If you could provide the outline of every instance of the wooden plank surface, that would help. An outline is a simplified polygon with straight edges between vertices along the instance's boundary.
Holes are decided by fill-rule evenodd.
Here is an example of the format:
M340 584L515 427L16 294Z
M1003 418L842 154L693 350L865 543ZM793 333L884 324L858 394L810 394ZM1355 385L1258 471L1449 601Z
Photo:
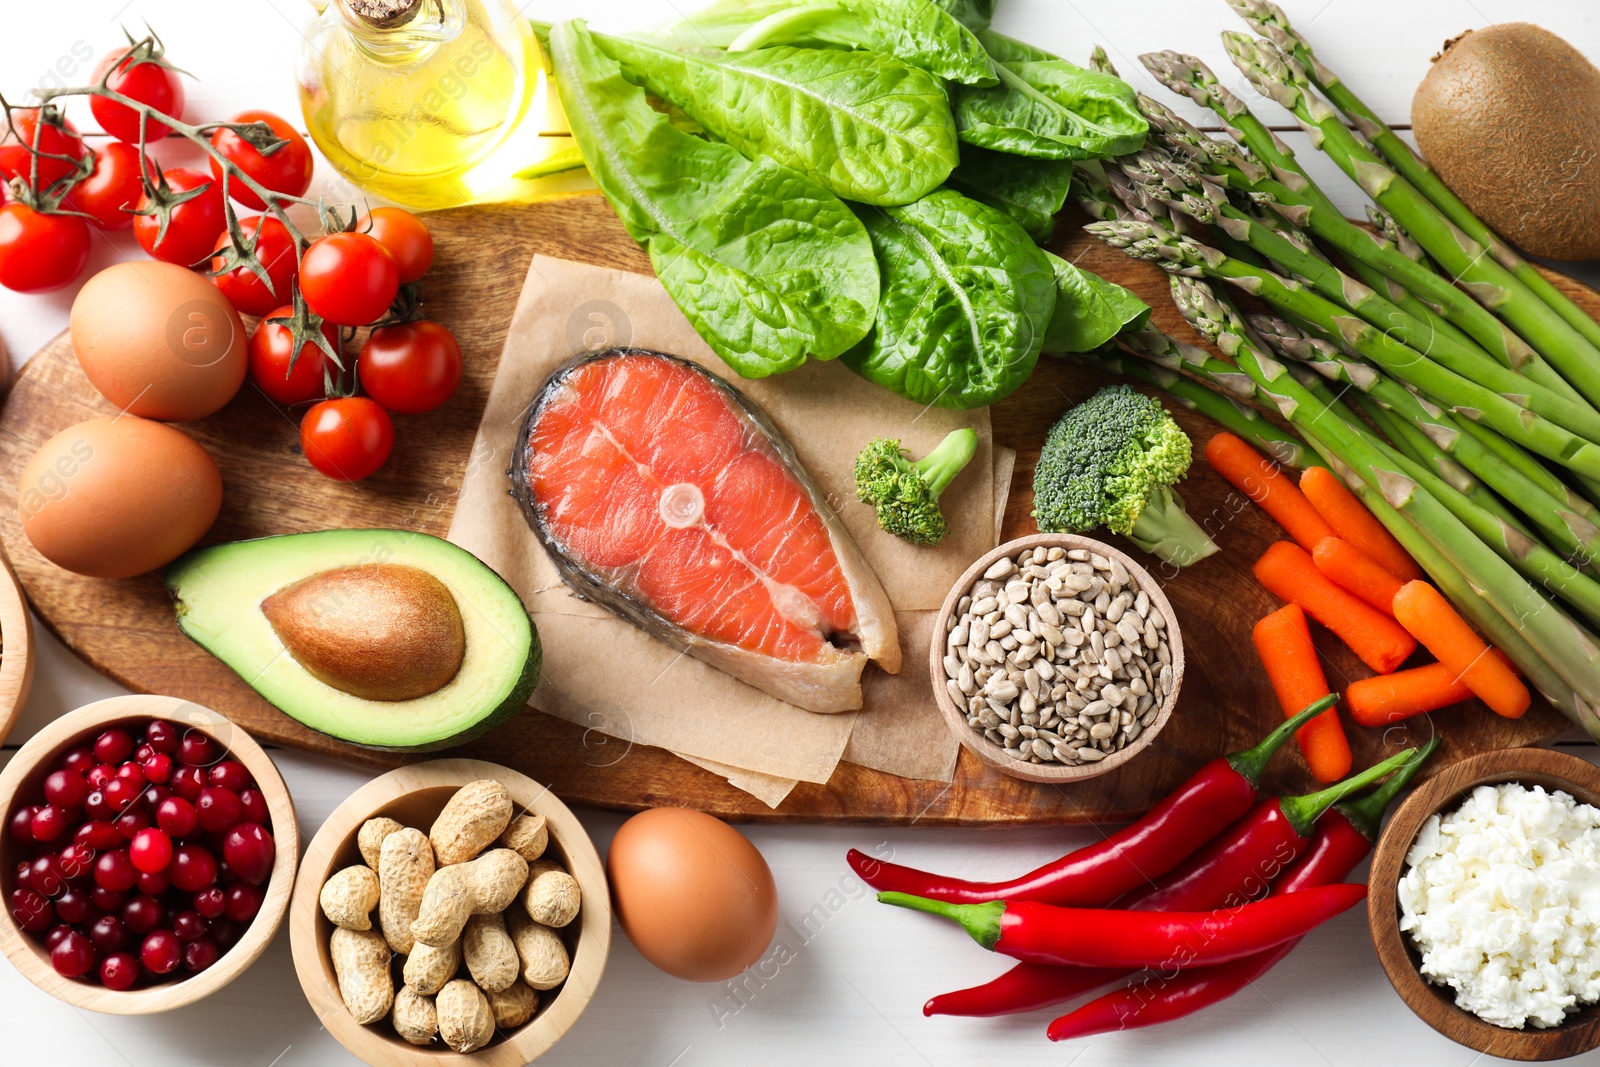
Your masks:
M776 811L665 751L636 746L530 711L453 754L502 762L549 784L567 801L628 809L673 802L740 819L948 824L1115 820L1143 810L1206 758L1246 746L1278 720L1279 712L1249 642L1249 626L1277 604L1249 575L1250 564L1279 534L1275 526L1199 461L1183 489L1192 513L1211 528L1223 552L1171 577L1156 568L1192 649L1180 706L1156 744L1125 769L1077 786L1042 786L1010 779L963 753L954 783L911 781L843 763L826 785L801 784ZM349 486L324 479L303 463L294 421L249 388L220 414L185 427L217 457L227 488L224 509L207 542L345 526L392 526L442 534L448 526L465 463L528 259L541 253L644 272L649 263L597 195L536 205L457 209L431 217L439 252L428 297L430 314L458 332L468 365L461 389L447 407L427 416L399 419L396 452L387 467L369 481ZM226 713L261 738L376 766L396 765L402 758L346 745L313 732L264 703L240 678L179 634L158 576L110 583L71 575L44 561L21 534L14 509L0 515L0 537L43 623L91 665L132 689L183 696ZM14 498L16 475L43 439L77 421L111 412L83 376L63 335L25 366L0 413L0 469L10 472L0 491ZM1031 380L992 412L996 440L1020 454L1006 520L1007 536L1030 531L1032 464L1045 430L1062 409L1106 382L1070 361L1045 359ZM1565 721L1542 705L1514 723L1473 704L1382 732L1351 727L1358 766L1427 736L1437 722L1446 744L1439 765L1466 754L1541 741L1562 729ZM1172 307L1163 274L1083 236L1075 218L1063 219L1055 251L1140 292L1156 309L1156 322L1180 338L1192 336ZM1321 642L1335 686L1365 673L1357 660L1334 641ZM1293 791L1312 784L1297 757L1278 760L1268 786ZM1180 408L1178 418L1200 443L1216 427ZM930 700L929 729L943 729ZM1581 289L1592 308L1600 298Z

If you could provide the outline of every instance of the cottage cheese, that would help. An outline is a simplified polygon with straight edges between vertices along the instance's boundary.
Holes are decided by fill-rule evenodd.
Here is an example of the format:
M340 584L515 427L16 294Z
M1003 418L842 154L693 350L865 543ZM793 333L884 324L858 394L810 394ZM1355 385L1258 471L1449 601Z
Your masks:
M1511 1028L1556 1026L1569 1011L1600 1000L1600 809L1579 803L1566 793L1507 783L1477 787L1456 811L1428 819L1407 856L1409 867L1398 885L1401 926L1421 952L1423 976L1455 990L1457 1004L1489 1022Z

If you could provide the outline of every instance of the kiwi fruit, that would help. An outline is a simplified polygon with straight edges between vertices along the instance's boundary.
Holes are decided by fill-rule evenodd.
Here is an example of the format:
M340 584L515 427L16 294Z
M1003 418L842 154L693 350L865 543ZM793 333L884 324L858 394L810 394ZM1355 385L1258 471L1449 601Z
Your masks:
M1416 91L1412 106L1413 129L1421 152L1439 176L1487 224L1528 253L1561 261L1600 258L1600 138L1600 71L1564 39L1531 23L1504 23L1465 33L1447 43Z

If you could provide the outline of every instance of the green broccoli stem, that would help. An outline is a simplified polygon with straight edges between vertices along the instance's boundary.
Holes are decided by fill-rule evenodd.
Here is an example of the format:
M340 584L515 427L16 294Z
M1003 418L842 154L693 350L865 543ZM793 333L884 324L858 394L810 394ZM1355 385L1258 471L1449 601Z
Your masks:
M933 498L937 500L955 477L969 464L976 454L979 441L977 434L970 428L962 428L952 432L937 446L922 459L913 464L926 483Z
M1169 486L1162 486L1152 492L1127 535L1128 539L1143 549L1178 567L1186 567L1218 551L1217 546L1204 531L1186 512L1181 496Z

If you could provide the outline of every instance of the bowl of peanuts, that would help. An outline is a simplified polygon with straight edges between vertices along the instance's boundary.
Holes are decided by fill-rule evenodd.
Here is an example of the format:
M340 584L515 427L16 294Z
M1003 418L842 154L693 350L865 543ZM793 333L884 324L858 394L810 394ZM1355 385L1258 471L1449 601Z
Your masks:
M1009 775L1031 781L1061 784L1096 777L1127 763L1152 742L1169 719L1178 697L1184 669L1183 643L1172 607L1153 577L1126 554L1102 542L1072 534L1041 533L1007 542L976 560L953 586L936 620L929 654L935 701L962 745L985 763Z
M575 1022L594 994L608 956L611 924L608 887L600 857L575 815L542 785L508 768L479 760L443 759L403 766L368 783L338 806L309 844L290 906L291 949L302 989L328 1031L358 1058L372 1065L458 1063L464 1054L489 1067L520 1067L547 1051Z

